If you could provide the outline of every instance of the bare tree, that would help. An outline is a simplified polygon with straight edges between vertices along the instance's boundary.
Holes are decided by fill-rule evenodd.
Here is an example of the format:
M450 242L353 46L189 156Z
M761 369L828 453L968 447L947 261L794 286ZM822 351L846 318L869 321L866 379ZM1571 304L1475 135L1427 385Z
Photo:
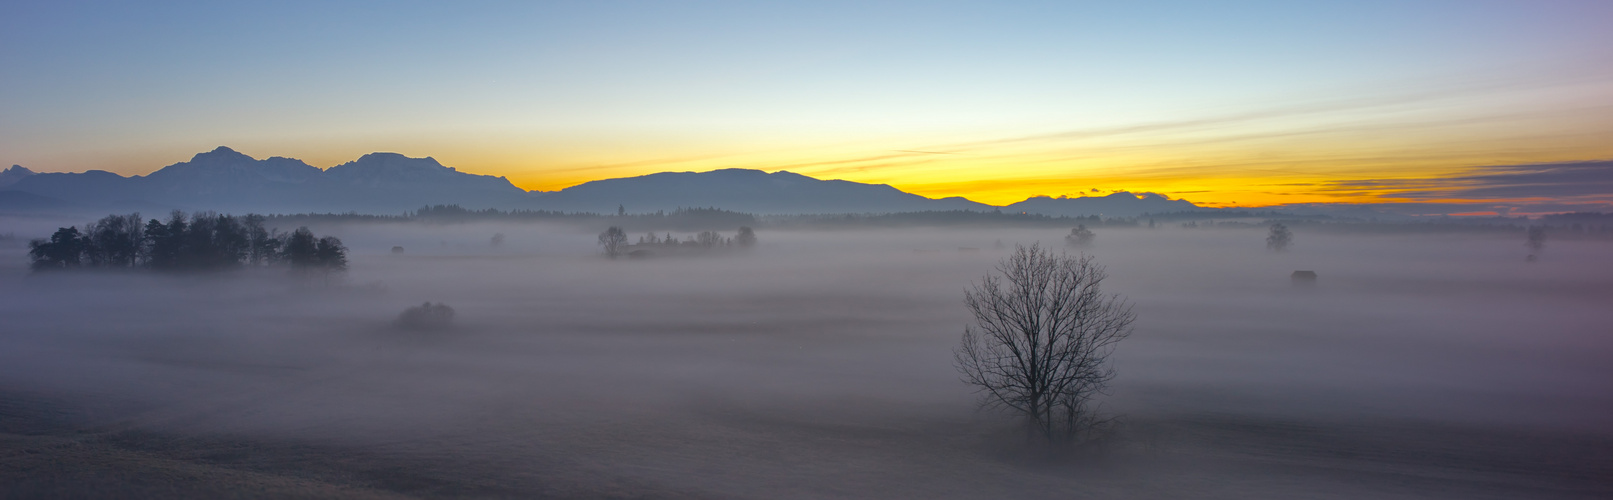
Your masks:
M1292 242L1292 233L1286 226L1280 223L1274 223L1270 227L1266 241L1268 248L1274 251L1281 252L1286 251Z
M624 231L618 226L612 226L598 236L598 243L603 247L607 256L613 259L621 255L627 242L627 237Z
M713 247L721 244L723 239L719 233L712 231L704 231L696 234L696 242L703 247Z
M996 267L997 275L988 275L966 291L966 303L974 317L974 325L965 328L960 346L954 351L956 364L966 382L977 387L983 407L1006 410L1024 418L1029 437L1070 444L1086 439L1103 421L1092 401L1115 375L1107 360L1116 344L1130 335L1135 315L1124 297L1103 294L1101 284L1108 274L1092 257L1053 253L1037 245L1019 246Z

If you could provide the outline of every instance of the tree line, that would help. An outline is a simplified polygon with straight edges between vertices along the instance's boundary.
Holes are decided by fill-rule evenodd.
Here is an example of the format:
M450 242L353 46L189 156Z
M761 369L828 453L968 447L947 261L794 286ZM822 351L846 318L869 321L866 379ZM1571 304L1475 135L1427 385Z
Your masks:
M347 268L346 248L337 237L317 237L305 226L288 233L264 227L265 216L250 214L239 217L209 212L186 213L174 210L166 221L151 219L142 225L140 214L110 215L87 225L80 231L77 226L60 228L47 239L34 239L29 244L30 267L36 272L82 268L142 268L163 271L214 271L285 264L298 271L340 272Z
M598 236L598 242L608 257L615 258L637 247L694 247L707 249L724 246L752 247L758 242L753 229L748 226L741 226L734 237L725 237L714 231L703 231L683 241L679 240L670 233L666 234L664 238L653 232L639 238L637 244L629 245L626 231L618 226L612 226Z

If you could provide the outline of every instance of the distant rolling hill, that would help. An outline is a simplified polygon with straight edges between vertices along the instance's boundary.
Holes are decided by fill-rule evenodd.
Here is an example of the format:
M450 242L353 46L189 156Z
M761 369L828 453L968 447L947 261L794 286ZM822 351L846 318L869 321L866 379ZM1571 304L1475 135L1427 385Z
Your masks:
M190 161L173 164L145 176L124 177L104 170L79 173L42 173L25 176L4 189L26 192L90 208L148 207L229 212L331 212L398 213L428 204L514 205L525 201L531 196L503 178L459 172L430 158L410 158L394 153L371 153L351 162L322 170L295 159L276 157L259 160L222 146L212 151L195 155Z
M990 210L994 207L958 197L934 199L904 192L885 184L868 184L839 180L821 180L785 171L770 173L758 170L724 169L706 172L666 172L634 177L594 181L546 194L534 200L534 206L554 210L614 213L619 206L632 213L668 211L681 207L711 207L758 214L886 213L893 212L957 210Z
M4 190L0 190L0 211L9 212L48 212L69 211L79 207L72 203L61 200L27 192Z
M701 172L670 172L589 182L553 192L525 192L502 177L464 173L429 158L412 158L394 153L372 153L350 162L323 170L296 159L280 157L256 159L223 146L143 176L126 177L102 170L79 173L35 173L16 165L0 174L0 210L74 212L204 210L234 213L342 213L397 214L427 205L457 205L473 209L489 208L614 213L620 208L634 214L687 208L708 207L757 214L811 214L878 213L999 209L959 197L934 199L908 193L888 185L817 179L791 172L730 169ZM1061 198L1034 197L1001 209L1055 215L1133 216L1147 212L1165 212L1198 209L1190 203L1150 193L1118 193L1103 197Z
M1150 213L1161 213L1206 210L1185 200L1171 200L1159 194L1145 193L1117 192L1103 197L1035 197L1003 207L1004 211L1022 212L1058 216L1086 216L1097 215L1105 217L1134 217Z

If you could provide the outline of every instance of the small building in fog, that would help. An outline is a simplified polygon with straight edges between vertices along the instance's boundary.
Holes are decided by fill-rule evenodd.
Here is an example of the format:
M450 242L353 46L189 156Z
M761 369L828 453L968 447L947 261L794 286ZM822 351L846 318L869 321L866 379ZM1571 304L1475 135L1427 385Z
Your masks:
M1317 281L1317 276L1316 272L1308 270L1296 270L1291 275L1291 281L1294 286L1314 286Z

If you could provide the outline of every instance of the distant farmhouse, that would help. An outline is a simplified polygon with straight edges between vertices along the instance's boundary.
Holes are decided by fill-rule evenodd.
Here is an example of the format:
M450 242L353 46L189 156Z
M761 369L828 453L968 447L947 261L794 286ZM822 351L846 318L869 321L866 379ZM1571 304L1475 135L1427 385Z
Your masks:
M1315 286L1317 282L1317 273L1310 270L1296 270L1291 275L1291 282L1296 286Z

